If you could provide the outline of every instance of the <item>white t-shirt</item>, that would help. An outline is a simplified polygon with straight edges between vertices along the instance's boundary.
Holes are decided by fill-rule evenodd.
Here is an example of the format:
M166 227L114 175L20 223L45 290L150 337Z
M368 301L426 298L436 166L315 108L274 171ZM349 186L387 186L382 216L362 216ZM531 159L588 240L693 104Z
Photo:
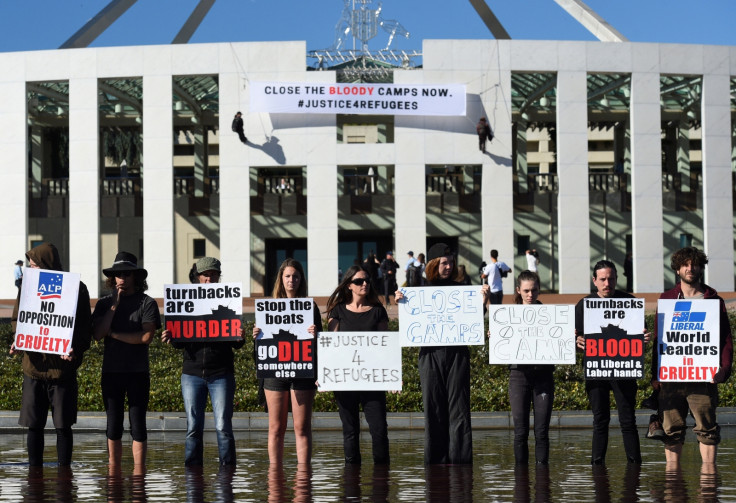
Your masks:
M502 280L501 271L511 272L511 268L503 262L499 261L489 263L484 270L484 275L486 275L488 284L489 284L492 293L496 293L502 291Z
M537 268L538 260L532 253L527 253L529 254L526 254L527 265L527 269L530 271L537 272Z

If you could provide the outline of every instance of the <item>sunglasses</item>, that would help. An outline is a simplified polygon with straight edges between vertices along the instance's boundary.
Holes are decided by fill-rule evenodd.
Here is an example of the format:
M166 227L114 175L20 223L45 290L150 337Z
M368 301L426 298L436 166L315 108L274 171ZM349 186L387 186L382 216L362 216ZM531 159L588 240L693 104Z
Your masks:
M367 278L356 278L352 280L351 279L350 283L357 286L361 286L364 284L369 284L369 279Z

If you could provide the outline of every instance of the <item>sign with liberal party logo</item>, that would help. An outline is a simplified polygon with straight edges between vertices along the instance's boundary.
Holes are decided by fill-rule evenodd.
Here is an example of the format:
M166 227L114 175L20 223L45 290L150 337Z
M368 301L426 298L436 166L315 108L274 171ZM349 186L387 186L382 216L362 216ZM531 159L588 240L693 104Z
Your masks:
M658 320L657 349L659 368L658 380L664 382L710 382L718 370L720 363L720 301L716 299L659 299L658 304Z
M28 268L24 268L23 279L15 338L13 347L18 350L65 355L70 354L78 298L80 275L75 273Z

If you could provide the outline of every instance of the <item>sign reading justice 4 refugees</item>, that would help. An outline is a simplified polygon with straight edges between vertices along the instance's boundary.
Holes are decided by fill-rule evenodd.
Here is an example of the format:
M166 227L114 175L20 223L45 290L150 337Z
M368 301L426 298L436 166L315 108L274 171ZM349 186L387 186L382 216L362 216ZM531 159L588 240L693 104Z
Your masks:
M399 338L397 332L321 332L317 340L319 356L317 379L321 391L400 391L402 386L401 348L399 344Z
M576 364L575 347L574 306L568 305L492 305L489 309L489 364Z
M15 338L13 348L20 350L66 355L70 354L78 298L80 275L75 273L29 268L23 268L23 280Z
M720 302L716 299L693 299L689 300L659 299L658 304L658 331L657 338L659 362L659 380L664 382L681 381L711 381L720 367Z
M483 301L480 286L459 286L424 287L402 288L404 299L398 303L399 313L399 330L402 346L484 345L485 340L484 333Z
M236 335L242 327L242 302L241 297L242 283L203 283L194 285L188 284L168 284L164 286L164 311L166 329L170 331L174 342L210 342L242 340L242 336Z
M256 369L258 378L315 378L315 366L314 339L307 329L314 324L314 303L312 298L282 298L280 299L260 299L255 301L255 325L262 331L256 342Z
M584 366L585 378L590 380L605 379L638 379L643 377L644 367L644 300L633 298L584 298L584 329L585 339Z

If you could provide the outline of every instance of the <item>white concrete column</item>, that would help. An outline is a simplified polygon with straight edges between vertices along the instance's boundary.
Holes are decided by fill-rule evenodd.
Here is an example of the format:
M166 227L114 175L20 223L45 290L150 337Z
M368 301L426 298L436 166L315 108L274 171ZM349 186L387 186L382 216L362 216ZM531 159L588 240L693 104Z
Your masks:
M415 158L413 162L397 164L394 171L394 194L395 226L394 235L395 259L402 270L407 261L406 255L409 250L415 250L415 256L423 251L426 255L427 226L426 211L425 165ZM403 271L396 274L399 286L403 281Z
M631 93L630 116L632 164L631 172L632 202L632 249L634 284L634 292L640 293L661 291L664 283L663 258L662 162L661 147L661 132L660 79L658 73L634 72L631 79Z
M307 198L307 230L308 284L310 296L328 296L333 292L337 283L338 267L338 247L337 168L336 164L310 164L307 168L306 186Z
M30 161L31 165L30 174L31 172L30 184L32 197L41 197L42 193L43 167L43 156L44 152L43 135L43 131L37 124L31 127L31 135L30 139L31 147L31 157Z
M681 182L681 192L691 192L691 187L690 178L692 173L690 159L690 127L688 121L683 120L679 124L677 131L677 155L676 157L677 169Z
M728 47L715 47L712 52L723 56L724 64L718 69L725 68L723 72L706 73L703 79L702 108L703 204L704 249L709 258L709 262L706 268L706 282L718 291L734 291L733 230L732 175L730 154L731 144L730 82L728 72Z
M142 168L143 188L143 265L148 271L149 296L162 297L164 284L173 282L175 273L173 181L173 99L170 49L166 47L146 47L144 55L143 96L143 164ZM128 250L136 254L138 250Z
M100 187L98 103L98 84L93 68L90 76L71 78L69 82L69 213L69 270L80 274L92 298L99 297L99 287L101 275L100 242Z
M4 195L0 200L0 226L3 230L2 240L3 244L0 248L0 268L6 280L0 282L0 299L16 299L17 290L12 281L13 265L17 260L25 260L24 254L29 248L27 237L28 220L27 201L28 196L27 181L27 135L26 86L24 78L25 70L25 58L21 53L0 54L0 65L3 69L0 75L0 129L3 133L0 138L0 186L7 188Z
M590 233L588 167L587 94L586 71L560 71L557 76L557 162L558 182L559 276L559 293L577 293L589 291L591 271L590 256ZM566 57L574 56L567 53Z

